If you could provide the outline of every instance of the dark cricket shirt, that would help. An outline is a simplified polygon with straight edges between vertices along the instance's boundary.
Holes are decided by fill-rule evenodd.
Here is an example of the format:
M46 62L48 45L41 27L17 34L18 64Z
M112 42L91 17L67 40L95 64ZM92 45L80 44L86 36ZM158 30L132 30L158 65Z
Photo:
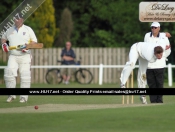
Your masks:
M73 50L74 49L71 49L67 51L65 47L62 51L61 56L62 58L64 55L74 58L76 58L76 56ZM73 60L68 61L64 60L63 60L62 64L65 65L70 65L75 64L75 61Z

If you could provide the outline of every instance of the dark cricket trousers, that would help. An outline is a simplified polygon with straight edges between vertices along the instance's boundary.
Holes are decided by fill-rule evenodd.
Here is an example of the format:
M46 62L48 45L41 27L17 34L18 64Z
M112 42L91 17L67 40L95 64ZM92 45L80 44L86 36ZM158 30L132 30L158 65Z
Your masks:
M163 88L164 78L164 68L159 68L161 69L147 69L146 73L147 79L147 83L150 89L151 88ZM153 103L163 103L163 95L149 95L150 99L150 102Z

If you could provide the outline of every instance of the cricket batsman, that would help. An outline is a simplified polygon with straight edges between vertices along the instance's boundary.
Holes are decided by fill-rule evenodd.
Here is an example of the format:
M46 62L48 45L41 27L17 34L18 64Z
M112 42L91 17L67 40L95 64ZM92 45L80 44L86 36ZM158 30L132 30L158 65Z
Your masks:
M156 61L157 59L161 59L164 54L165 56L165 58L169 56L168 52L171 52L170 47L170 45L165 43L163 36L162 38L160 38L163 40L158 43L140 42L136 43L132 45L129 54L129 60L126 64L121 73L121 78L120 76L121 84L121 88L125 88L125 84L127 81L132 71L135 67L136 62L139 58L139 70L141 74L137 74L141 76L137 76L138 84L138 88L145 88L146 84L146 72L148 64L148 62L152 63ZM140 98L143 104L147 104L146 98L145 95L142 95ZM165 54L162 53L165 52Z
M16 18L14 26L10 27L2 36L1 40L2 46L3 51L8 53L9 55L8 59L7 68L4 69L4 77L6 88L16 88L16 83L17 71L19 68L20 80L20 88L30 88L31 82L31 68L30 70L31 64L31 60L32 58L31 53L29 49L20 49L22 50L17 49L9 50L9 46L16 46L22 44L33 44L37 43L37 39L34 32L30 27L23 24L23 18ZM20 95L20 103L23 103L28 101L28 95ZM7 101L8 102L12 102L12 100L16 99L16 95L9 95ZM5 42L9 41L9 45Z

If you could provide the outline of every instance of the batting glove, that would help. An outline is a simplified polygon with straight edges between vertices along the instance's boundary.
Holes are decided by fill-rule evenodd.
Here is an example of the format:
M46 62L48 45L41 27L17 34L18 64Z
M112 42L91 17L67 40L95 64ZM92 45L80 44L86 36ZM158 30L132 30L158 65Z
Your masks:
M22 49L22 52L27 53L29 53L29 50L27 49Z
M2 43L2 48L4 52L8 52L9 50L8 46L9 47L7 44L8 43L4 43L3 45Z

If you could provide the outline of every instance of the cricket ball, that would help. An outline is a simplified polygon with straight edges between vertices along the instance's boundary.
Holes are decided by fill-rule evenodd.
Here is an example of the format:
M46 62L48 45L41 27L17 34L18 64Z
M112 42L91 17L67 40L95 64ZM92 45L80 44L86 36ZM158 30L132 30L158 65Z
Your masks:
M37 110L38 108L38 106L33 107Z

